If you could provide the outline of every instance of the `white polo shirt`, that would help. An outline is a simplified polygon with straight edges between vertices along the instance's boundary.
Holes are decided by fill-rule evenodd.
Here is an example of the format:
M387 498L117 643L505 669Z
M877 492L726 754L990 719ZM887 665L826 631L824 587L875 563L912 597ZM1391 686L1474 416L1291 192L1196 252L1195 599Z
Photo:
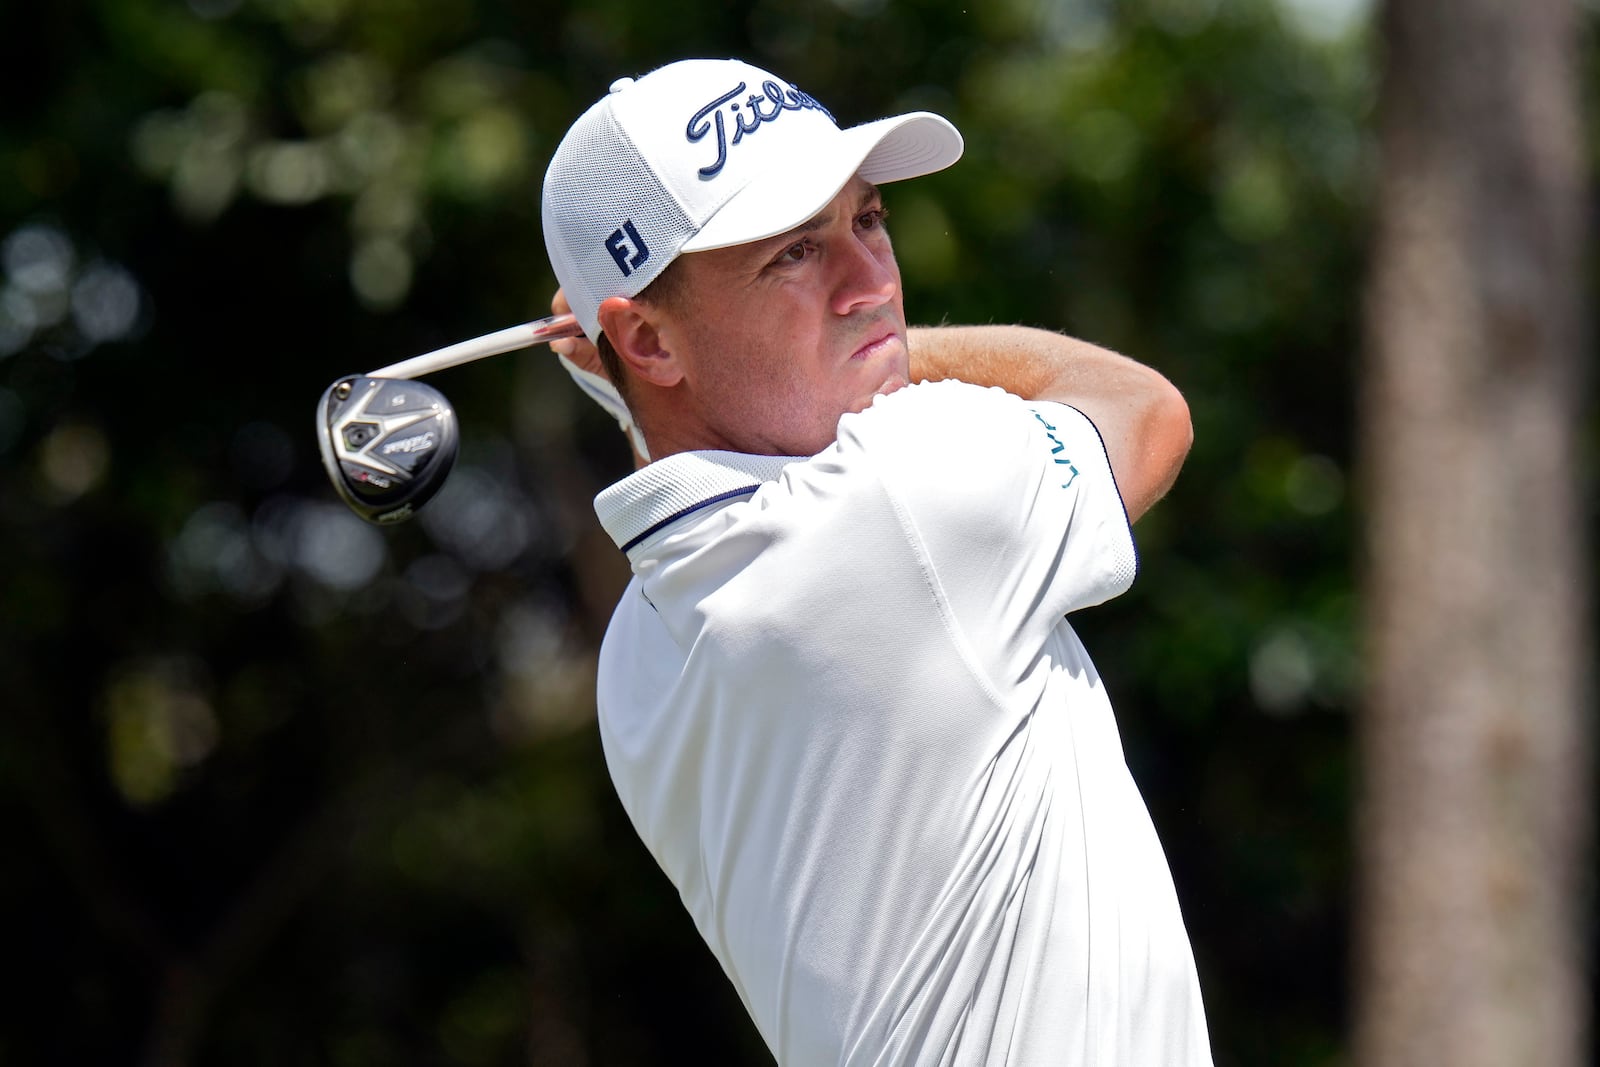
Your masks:
M1076 410L953 382L909 386L840 421L836 445L809 459L703 452L667 456L609 488L595 500L598 515L635 570L602 645L598 687L599 726L609 767L622 803L717 956L778 1061L788 1067L819 1064L1203 1065L1212 1063L1192 954L1162 849L1123 756L1110 705L1092 662L1063 616L1126 591L1137 568L1132 536L1096 429Z

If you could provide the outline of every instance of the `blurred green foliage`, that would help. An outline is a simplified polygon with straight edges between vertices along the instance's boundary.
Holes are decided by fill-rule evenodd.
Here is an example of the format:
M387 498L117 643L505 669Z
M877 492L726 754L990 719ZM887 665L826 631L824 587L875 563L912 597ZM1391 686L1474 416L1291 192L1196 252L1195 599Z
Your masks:
M615 78L689 55L741 55L795 80L849 124L910 107L941 111L968 137L961 165L886 192L914 321L1024 322L1067 330L1155 364L1186 391L1198 438L1180 485L1139 527L1144 572L1133 593L1077 623L1113 690L1128 754L1167 846L1199 958L1219 1065L1343 1063L1354 686L1350 405L1371 155L1372 45L1360 3L1334 0L821 0L666 4L385 0L66 0L0 9L6 93L0 96L0 682L0 810L15 845L0 892L22 947L20 982L1 1003L0 1063L422 1064L763 1062L765 1050L612 796L592 723L592 658L624 565L596 528L587 500L628 466L622 439L534 352L440 374L467 436L451 486L412 526L378 533L345 514L324 482L311 435L313 404L330 379L540 315L553 287L538 227L538 180L564 127Z

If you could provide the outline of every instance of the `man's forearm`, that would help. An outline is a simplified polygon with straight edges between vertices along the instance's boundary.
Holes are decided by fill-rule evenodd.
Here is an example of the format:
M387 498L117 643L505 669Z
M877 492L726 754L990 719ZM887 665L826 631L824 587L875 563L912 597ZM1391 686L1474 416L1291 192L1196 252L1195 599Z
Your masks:
M1130 519L1136 519L1170 489L1193 438L1187 404L1174 386L1157 371L1106 349L1050 331L1005 325L914 328L909 333L912 381L956 379L983 386L997 386L1022 397L1064 403L1079 409L1094 422L1102 437Z

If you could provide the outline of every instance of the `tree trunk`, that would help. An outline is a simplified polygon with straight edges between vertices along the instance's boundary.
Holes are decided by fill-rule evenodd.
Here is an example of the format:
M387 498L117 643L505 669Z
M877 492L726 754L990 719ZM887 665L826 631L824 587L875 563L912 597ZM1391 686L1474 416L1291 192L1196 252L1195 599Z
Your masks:
M1368 510L1365 588L1369 671L1361 736L1364 777L1359 823L1361 876L1356 968L1356 1062L1366 1067L1448 1064L1454 1067L1576 1067L1587 1055L1587 878L1592 805L1589 757L1593 644L1578 442L1586 342L1581 297L1586 218L1577 78L1578 11L1564 0L1388 0L1384 8L1378 221L1368 299L1362 437Z

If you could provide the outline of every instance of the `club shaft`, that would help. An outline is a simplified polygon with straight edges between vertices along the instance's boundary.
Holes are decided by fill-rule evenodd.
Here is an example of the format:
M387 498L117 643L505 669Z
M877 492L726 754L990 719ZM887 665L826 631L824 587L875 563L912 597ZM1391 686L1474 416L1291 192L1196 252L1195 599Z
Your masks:
M369 372L367 377L408 380L483 358L530 347L553 340L581 335L582 330L572 314L563 314L544 318L464 341Z

